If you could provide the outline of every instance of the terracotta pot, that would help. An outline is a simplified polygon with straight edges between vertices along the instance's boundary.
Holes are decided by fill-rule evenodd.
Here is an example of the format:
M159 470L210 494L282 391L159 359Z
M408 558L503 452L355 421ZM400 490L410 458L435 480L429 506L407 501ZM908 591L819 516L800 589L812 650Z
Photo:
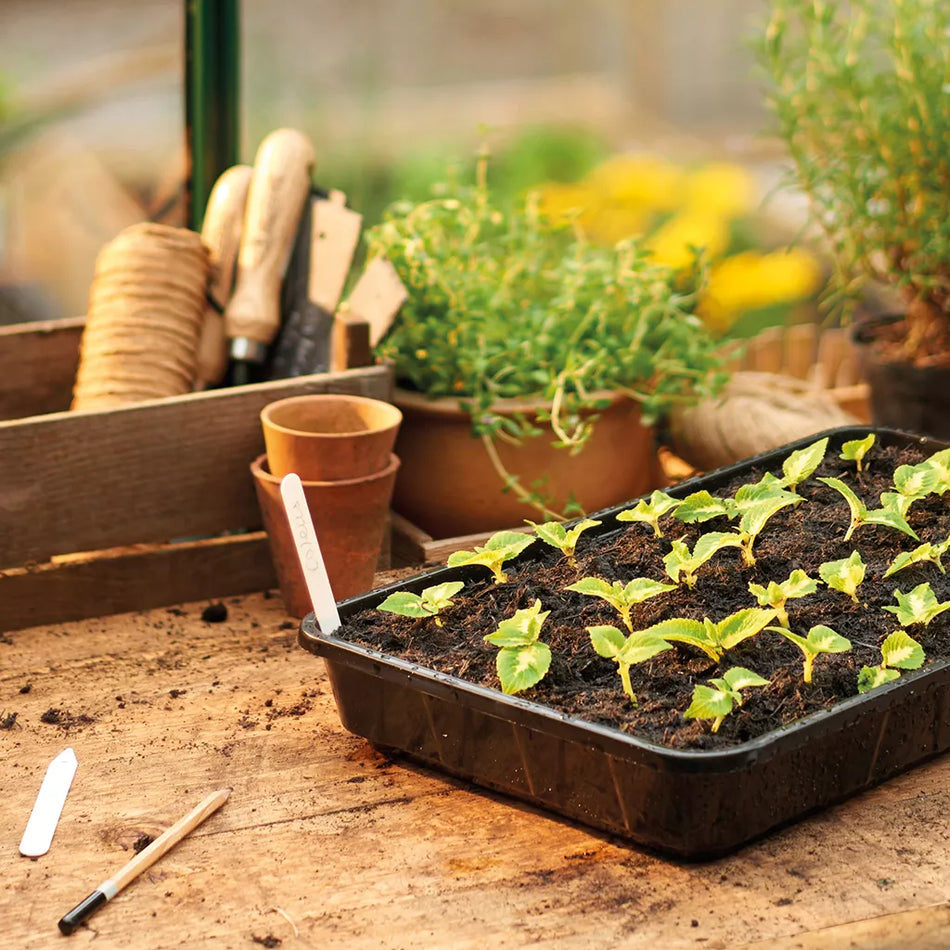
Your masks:
M874 425L902 430L944 441L950 441L950 369L946 366L918 366L906 361L888 359L882 356L876 344L882 336L893 334L895 327L903 318L898 315L887 315L863 320L855 324L852 337L858 351L859 361L870 388L871 417Z
M402 415L399 409L387 402L360 396L340 394L312 394L286 398L265 406L260 413L268 462L272 473L279 478L293 471L304 481L327 481L358 478L380 472L388 466Z
M359 478L326 482L302 481L304 494L312 517L335 598L339 601L372 588L388 520L390 503L400 459L391 453L388 466L375 474ZM289 615L299 618L313 610L280 492L280 479L269 471L266 455L261 455L251 465L257 497L284 603Z
M454 399L435 399L397 389L393 400L404 415L395 450L403 462L396 484L393 509L436 538L446 538L523 525L525 519L543 520L541 513L506 490L481 440L471 435L471 418ZM553 432L526 439L519 447L495 441L502 464L528 488L544 477L546 493L555 500L555 508L563 508L572 494L588 513L639 496L657 486L659 478L653 430L642 424L637 403L623 396L614 396L595 424L591 438L577 455L553 446ZM506 401L493 408L506 416L525 412L532 420L541 403Z

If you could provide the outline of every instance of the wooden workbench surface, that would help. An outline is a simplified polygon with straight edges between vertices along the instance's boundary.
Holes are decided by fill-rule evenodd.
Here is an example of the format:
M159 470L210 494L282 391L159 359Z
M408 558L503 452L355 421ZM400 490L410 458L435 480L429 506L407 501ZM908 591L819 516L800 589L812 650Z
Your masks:
M691 865L668 862L611 838L424 770L388 760L340 726L321 660L302 650L278 597L254 595L226 600L228 620L211 624L200 619L205 603L0 634L0 788L0 946L21 949L67 945L109 948L454 948L563 947L736 948L948 947L950 931L950 759L946 756L717 862ZM60 916L124 864L140 836L157 834L221 785L234 787L226 806L67 939L55 927ZM80 765L50 851L35 861L18 856L17 846L48 762L68 745L75 749Z

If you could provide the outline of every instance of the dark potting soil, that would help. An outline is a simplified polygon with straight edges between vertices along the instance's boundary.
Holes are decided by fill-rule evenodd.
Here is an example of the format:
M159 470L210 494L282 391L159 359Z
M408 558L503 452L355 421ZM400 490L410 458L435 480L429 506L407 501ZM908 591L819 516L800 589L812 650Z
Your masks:
M798 490L805 502L773 515L754 545L755 566L744 568L738 548L722 549L698 571L695 588L682 585L631 609L634 631L673 617L718 620L742 608L758 606L747 584L783 581L797 568L819 581L817 593L787 602L791 630L804 636L813 625L826 624L853 643L849 653L821 655L815 660L812 683L802 682L802 651L779 634L765 630L729 651L718 665L697 649L682 644L630 669L636 705L623 693L616 663L595 653L585 627L601 623L624 628L617 612L602 600L563 589L587 575L625 582L641 576L668 583L662 559L676 537L692 543L703 533L735 528L722 517L697 525L686 525L670 516L661 518L662 539L655 539L649 525L623 522L621 530L602 538L581 535L574 567L559 551L539 541L508 570L508 582L470 581L441 616L443 627L431 619L414 619L370 609L353 614L336 633L339 637L481 685L500 689L495 663L498 650L482 640L503 620L539 599L549 614L539 637L552 648L552 663L544 680L519 696L674 749L713 749L744 742L856 694L859 669L881 663L880 643L901 625L883 606L896 604L894 589L906 592L927 580L940 603L950 600L950 579L930 562L881 578L896 554L921 543L891 528L862 525L844 542L851 514L840 493L816 480L818 476L839 476L873 509L883 491L891 490L896 466L921 462L928 454L917 446L872 448L862 474L830 448L822 465ZM742 707L726 717L716 734L708 722L683 718L695 687L735 666L747 667L770 681L768 686L744 691ZM819 564L848 557L856 549L868 567L856 602L820 582ZM906 518L923 541L941 542L950 534L946 501L932 494L914 503ZM928 663L950 657L950 614L947 610L925 627L914 623L906 631L924 647ZM718 497L732 496L741 484L757 481L766 469L757 468L712 491Z

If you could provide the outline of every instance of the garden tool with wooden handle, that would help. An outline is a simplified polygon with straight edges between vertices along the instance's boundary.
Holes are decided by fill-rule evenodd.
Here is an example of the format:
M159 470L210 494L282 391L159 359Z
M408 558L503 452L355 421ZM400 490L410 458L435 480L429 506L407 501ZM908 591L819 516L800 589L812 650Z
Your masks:
M315 159L313 147L305 135L295 129L285 128L271 133L263 140L256 155L248 192L238 256L235 288L224 314L225 331L230 342L230 355L233 365L233 383L250 382L250 368L264 364L269 345L278 331L280 320L281 283L290 257L304 205L310 193L311 174Z
M229 355L223 313L230 299L242 229L246 201L253 170L247 165L235 165L221 174L210 193L200 234L208 249L212 272L207 305L198 344L196 389L204 389L219 384L226 375Z

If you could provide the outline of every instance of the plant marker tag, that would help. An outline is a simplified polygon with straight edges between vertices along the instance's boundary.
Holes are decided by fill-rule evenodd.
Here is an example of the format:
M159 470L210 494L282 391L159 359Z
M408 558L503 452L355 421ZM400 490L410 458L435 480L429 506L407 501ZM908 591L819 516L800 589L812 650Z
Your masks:
M290 473L281 480L280 489L285 508L315 614L322 633L331 633L340 626L340 619L321 550L299 476L294 473Z
M70 787L78 765L77 758L72 748L67 748L54 759L48 767L19 846L20 855L36 858L48 852L55 831Z

